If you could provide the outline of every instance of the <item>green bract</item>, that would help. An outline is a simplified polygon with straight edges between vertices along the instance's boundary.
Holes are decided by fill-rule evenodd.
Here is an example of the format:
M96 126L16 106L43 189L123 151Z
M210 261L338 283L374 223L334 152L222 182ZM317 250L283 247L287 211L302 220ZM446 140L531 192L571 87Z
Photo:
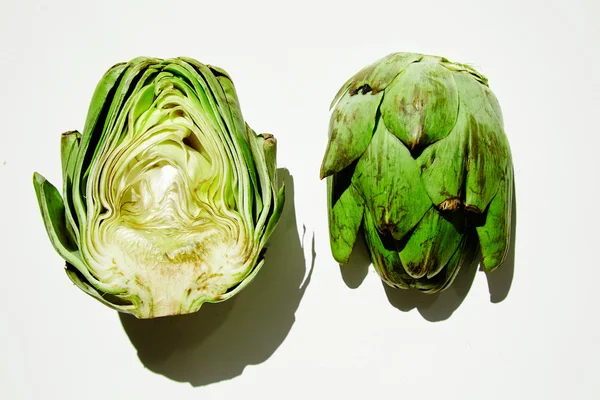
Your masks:
M121 63L110 68L99 83L92 99L83 133L69 132L62 135L63 195L39 174L34 174L34 185L48 234L56 250L66 261L67 276L82 290L112 308L146 318L195 312L206 302L218 302L228 299L244 288L256 275L263 263L264 248L280 217L284 201L284 190L276 187L276 142L272 135L256 135L244 122L233 83L223 70L186 58L167 59L137 58L127 63Z
M329 222L332 254L342 265L348 261L361 226L376 270L387 284L401 288L416 288L424 292L435 293L448 287L462 266L471 262L479 243L484 267L489 272L502 263L508 251L511 219L513 178L511 155L498 102L488 86L486 78L468 66L451 62L444 58L411 53L394 53L365 68L344 84L332 103L334 107L330 122L328 145L321 169L321 178L327 177Z

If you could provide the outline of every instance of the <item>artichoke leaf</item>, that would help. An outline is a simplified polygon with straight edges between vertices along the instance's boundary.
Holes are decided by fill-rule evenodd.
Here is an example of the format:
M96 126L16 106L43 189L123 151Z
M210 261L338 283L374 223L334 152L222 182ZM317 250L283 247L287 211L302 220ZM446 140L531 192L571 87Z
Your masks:
M453 211L462 206L465 181L467 160L465 156L468 149L469 132L466 115L461 113L458 117L456 124L448 136L426 147L417 160L423 182L434 205L442 211Z
M375 269L383 281L387 284L393 287L407 289L411 287L415 280L407 274L403 266L393 240L389 235L385 239L385 244L381 234L377 229L371 214L367 211L364 215L364 224L365 240Z
M62 134L61 139L61 158L63 185L63 193L69 193L72 188L72 179L74 172L73 167L75 164L77 155L79 148L79 143L82 135L77 131L70 131ZM63 201L63 205L65 209L65 217L67 221L67 229L71 238L76 243L79 239L79 232L77 218L72 202L70 202L70 197L66 197Z
M468 268L474 260L478 246L473 232L467 232L463 237L458 247L446 265L434 276L419 280L416 286L420 291L430 294L441 292L448 288L455 280L459 273L466 273L466 268Z
M357 163L352 179L352 183L365 200L366 208L365 213L370 213L377 228L381 233L390 232L394 239L401 240L409 231L413 229L431 207L432 203L422 182L417 164L404 144L386 128L384 124L379 123L373 138L366 151Z
M35 190L46 231L54 248L67 262L71 264L89 280L93 282L97 285L102 286L89 272L86 267L83 257L77 245L69 234L66 223L64 203L58 190L40 174L34 173L33 181Z
M321 179L338 172L347 167L365 151L373 135L376 122L377 111L381 102L383 91L376 94L370 93L363 94L359 93L353 94L347 93L343 96L331 115L329 130L329 141L322 164L320 173Z
M411 64L420 61L423 57L423 55L412 53L392 53L363 68L343 85L335 96L331 104L330 108L334 107L346 92L353 94L360 91L377 93L385 90L398 74Z
M354 247L359 229L362 223L364 210L364 201L351 183L345 190L339 188L340 183L335 181L340 179L337 175L327 176L328 209L330 244L333 256L335 260L342 264L347 264ZM339 197L334 202L334 193L337 190L344 190Z
M492 271L504 262L510 245L512 205L513 201L513 175L512 166L509 165L506 172L501 181L499 189L495 196L490 203L485 215L485 221L484 225L476 226L478 236L482 255L482 265L487 272Z
M451 72L437 63L429 62L419 62L410 65L397 76L387 88L381 107L381 115L388 129L394 134L412 151L418 148L422 148L447 136L455 125L458 113L458 91Z
M426 276L430 278L434 277L449 261L460 245L462 238L461 229L462 231L460 214L455 213L445 216L441 215L439 211L432 206L429 210L411 233L406 244L399 253L400 258L408 274L412 277L417 279Z
M467 172L465 182L465 206L468 210L481 214L485 210L497 191L506 166L510 161L508 143L501 122L497 116L497 112L488 100L486 93L489 89L475 79L472 75L465 73L459 73L454 75L459 90L461 113L465 113L467 119L466 123L469 131L468 148L466 156L467 160Z

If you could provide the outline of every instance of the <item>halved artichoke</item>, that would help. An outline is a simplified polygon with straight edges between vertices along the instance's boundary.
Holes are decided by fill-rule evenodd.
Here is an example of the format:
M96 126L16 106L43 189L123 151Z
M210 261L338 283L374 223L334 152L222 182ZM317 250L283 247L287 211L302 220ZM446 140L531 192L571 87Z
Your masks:
M69 132L62 135L63 195L41 175L35 173L33 181L47 232L56 250L66 261L67 276L83 291L116 310L145 318L196 312L203 303L224 301L242 290L255 276L263 264L265 246L280 217L284 202L284 187L277 188L276 167L276 141L271 134L256 135L244 122L233 83L225 71L188 58L162 59L140 57L111 67L99 83L92 99L83 133Z

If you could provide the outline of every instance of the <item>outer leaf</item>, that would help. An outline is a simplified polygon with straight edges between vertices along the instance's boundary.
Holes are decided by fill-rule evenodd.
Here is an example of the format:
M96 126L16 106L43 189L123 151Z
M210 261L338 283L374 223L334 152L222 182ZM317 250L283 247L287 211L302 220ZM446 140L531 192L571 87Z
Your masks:
M89 295L102 303L107 306L117 311L128 312L132 312L136 306L133 305L125 305L117 304L110 302L107 298L102 296L100 292L83 279L81 275L77 273L74 269L67 265L65 271L70 280L80 289Z
M422 279L418 281L417 287L421 292L432 294L443 291L451 285L460 271L469 266L473 261L476 254L477 242L474 238L474 233L469 231L463 238L458 248L449 261L439 273L430 279Z
M483 85L488 86L488 79L484 75L480 73L468 64L454 62L450 62L447 58L441 58L439 63L449 70L455 72L464 72L469 74L475 79Z
M371 257L374 267L381 278L385 283L393 287L407 289L413 286L415 280L408 275L404 269L392 238L387 236L385 245L380 234L377 229L372 217L370 213L366 211L364 223L365 238Z
M254 135L254 138L251 137L249 141L251 151L253 156L257 160L256 167L257 179L261 182L260 189L260 196L257 196L257 202L260 206L260 213L256 219L255 228L255 240L264 245L268 238L264 236L264 230L268 224L268 220L271 210L272 203L277 193L274 182L270 180L270 175L273 171L269 171L268 163L275 161L274 156L276 142L273 136L268 134L268 140L262 135L255 135L251 129L247 127L250 130L249 135ZM257 194L257 189L252 191Z
M426 293L435 293L446 289L453 281L461 268L467 266L473 261L477 247L477 241L473 240L473 232L468 232L462 236L458 247L446 264L433 276L416 279L410 276L406 271L397 251L398 242L389 236L381 235L378 231L369 213L365 213L364 226L366 240L374 267L383 281L390 286L405 289L414 288Z
M89 107L83 133L94 130L101 117L102 112L106 105L108 100L113 95L111 93L118 84L121 77L128 67L128 63L118 63L109 69L101 79L96 88Z
M381 233L390 232L397 241L403 238L421 219L432 205L431 201L421 180L418 168L408 149L391 133L387 130L384 124L379 123L370 145L357 164L356 169L352 178L352 183L365 199L368 213L372 215L373 222Z
M469 133L465 202L467 209L481 214L486 208L498 189L499 183L509 160L509 152L508 145L501 122L498 118L497 113L491 105L486 92L490 90L467 73L457 73L455 77L459 89L461 104L461 113L466 113Z
M267 170L269 180L268 184L274 195L276 194L276 178L277 180L276 171L276 148L277 142L274 136L270 134L264 133L260 135L264 138L263 147L265 158L265 162Z
M330 244L333 256L339 263L343 264L347 263L354 247L357 238L357 234L363 219L364 203L361 197L355 188L351 185L346 188L338 199L334 202L333 196L336 184L336 175L327 177L328 205Z
M76 161L81 136L79 132L75 131L71 131L64 133L61 137L61 157L63 184L63 193L70 194L72 187L72 179L74 172L73 167ZM69 195L67 195L64 200L65 216L67 229L72 240L77 243L79 239L79 231L76 214L75 214L71 199Z
M501 180L500 187L496 195L489 205L484 225L476 227L481 249L482 257L482 264L486 271L491 271L498 267L504 260L510 247L511 221L513 195L513 173L512 168L509 164L506 174Z
M285 186L283 183L278 192L277 189L276 151L276 140L274 136L270 134L262 134L261 136L265 139L263 145L266 166L267 168L269 180L268 184L273 194L272 201L274 202L268 206L271 211L263 237L262 241L265 245L274 230L282 213L285 201ZM260 196L256 197L260 200ZM266 183L261 182L261 185Z
M373 135L377 111L383 95L383 91L376 94L369 93L365 94L360 93L352 94L348 91L336 106L330 119L329 140L321 168L320 175L322 179L347 167L365 151Z
M347 91L353 94L359 91L371 91L375 93L385 90L392 80L409 65L422 59L424 55L412 53L392 53L364 68L346 82L338 92L331 104L331 109Z
M277 194L277 199L275 204L270 218L263 236L265 239L262 239L266 245L266 240L264 240L269 238L275 229L278 223L282 213L284 207L285 201L285 186L283 183Z
M466 113L461 113L451 133L445 138L427 147L418 158L417 162L421 171L421 176L429 195L435 206L442 210L455 210L463 201L467 159L467 146L469 138L469 129L467 125Z
M382 118L389 130L393 133L411 150L424 146L446 137L455 125L458 112L458 92L451 72L440 65L432 62L418 62L410 65L386 88L385 95L381 107Z
M75 131L70 131L62 134L61 139L61 163L63 171L63 180L66 175L68 171L68 161L71 154L73 150L77 151L79 142L81 136L79 132Z
M399 254L405 269L410 276L414 278L421 278L425 276L430 279L437 274L449 261L458 248L462 240L460 216L455 215L443 216L432 206L410 235L408 241Z
M243 127L246 126L247 141L251 141L256 133L244 122L235 87L232 80L225 70L214 66L207 66L215 76L223 91L225 99L229 105L230 121L228 125L230 131L233 130L244 132ZM259 177L254 173L249 173L250 184L254 189L255 195L248 199L248 204L251 208L252 205L260 211L263 206L261 197L258 192L259 185L258 182ZM260 168L255 165L254 154L242 152L248 166L249 171ZM276 192L276 179L271 180L272 191ZM275 168L275 158L267 163L267 168L272 164L273 171ZM193 59L188 61L196 63ZM275 154L275 149L273 146L273 154ZM274 139L271 134L270 137ZM272 174L274 177L274 170Z
M55 249L66 261L75 266L78 270L83 271L86 269L77 245L73 241L70 235L66 224L64 204L58 190L40 174L34 172L33 182L41 212L48 236Z

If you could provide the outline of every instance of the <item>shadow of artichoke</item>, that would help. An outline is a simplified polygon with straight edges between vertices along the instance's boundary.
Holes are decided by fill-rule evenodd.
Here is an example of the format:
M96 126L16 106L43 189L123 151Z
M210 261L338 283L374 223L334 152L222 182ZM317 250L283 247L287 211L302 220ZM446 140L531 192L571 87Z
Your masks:
M139 320L127 314L119 314L124 329L138 352L139 359L148 369L176 381L187 382L194 386L201 386L233 378L242 374L246 366L259 364L267 360L284 341L295 321L295 313L310 281L316 256L314 249L314 235L312 239L312 258L308 273L303 249L305 229L302 239L299 237L295 215L293 177L286 171L278 170L285 175L286 201L282 217L268 247L265 264L252 282L241 292L230 300L216 304L205 304L197 313L186 315L146 320Z

